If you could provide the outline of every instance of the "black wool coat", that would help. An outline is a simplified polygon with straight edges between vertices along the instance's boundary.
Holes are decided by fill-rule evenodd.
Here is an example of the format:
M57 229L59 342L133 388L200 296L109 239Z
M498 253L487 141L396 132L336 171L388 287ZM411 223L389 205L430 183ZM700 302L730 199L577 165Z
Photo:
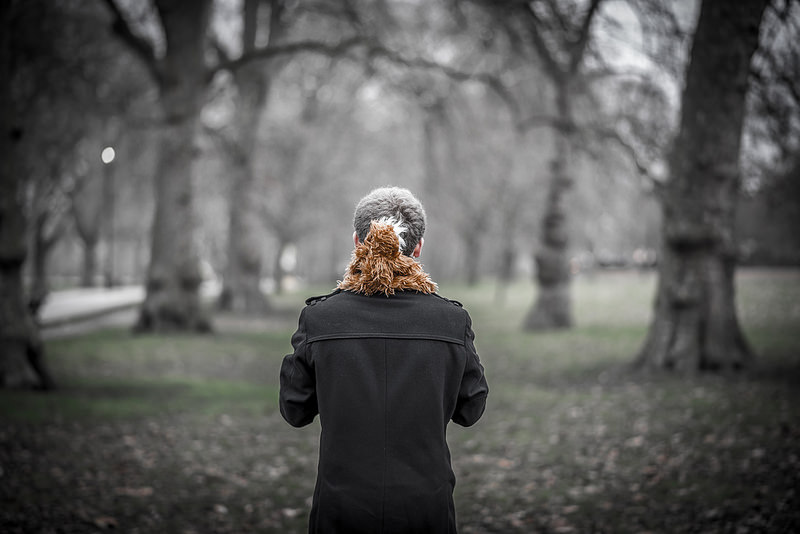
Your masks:
M455 481L446 440L446 426L450 420L462 426L474 425L484 411L488 387L473 341L474 337L468 313L458 303L434 295L402 290L389 297L382 294L369 296L340 290L332 294L307 301L292 339L293 353L284 358L280 374L280 411L288 423L298 427L310 424L318 413L321 425L320 454L309 527L311 533L456 533L453 493Z

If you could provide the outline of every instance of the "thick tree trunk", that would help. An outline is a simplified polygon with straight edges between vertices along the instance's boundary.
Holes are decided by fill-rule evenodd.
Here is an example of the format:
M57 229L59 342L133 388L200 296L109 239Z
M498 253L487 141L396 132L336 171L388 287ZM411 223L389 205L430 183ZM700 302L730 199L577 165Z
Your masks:
M734 218L739 186L739 157L750 61L758 43L759 27L767 0L732 2L725 0L704 0L694 40L683 97L681 124L670 158L670 178L663 195L662 251L659 266L659 279L653 319L647 339L637 359L641 366L653 368L672 368L688 372L706 369L736 369L745 366L753 357L742 333L736 313L734 285L736 250Z
M234 151L232 155L233 165L229 212L229 226L227 263L224 275L224 288L219 302L220 308L243 313L258 314L269 310L268 301L260 289L262 265L262 254L259 237L258 208L253 160L258 127L267 97L268 83L263 72L264 65L251 63L240 68L235 75L239 95L236 104Z
M9 138L18 135L5 128L0 155L2 159L0 175L0 387L30 387L51 389L55 386L44 360L44 351L37 327L30 312L24 289L23 267L27 252L25 241L25 220L19 176L11 172L13 168L12 160L15 156ZM4 123L9 126L14 123Z
M542 221L541 238L539 249L535 255L536 266L537 298L533 307L525 318L523 326L527 330L539 330L571 327L573 323L571 300L571 276L569 262L567 212L564 203L564 194L573 186L569 168L571 140L568 128L558 131L555 154L551 163L551 178ZM562 117L568 116L563 112Z
M156 207L152 230L151 255L146 284L146 297L141 307L136 329L150 331L188 330L206 331L211 328L209 316L201 301L200 286L202 281L199 254L195 244L193 202L193 168L197 150L196 143L202 107L204 103L207 83L204 61L204 43L209 14L210 1L181 0L176 1L160 0L157 4L168 43L159 78L160 103L165 120L160 139L155 188L156 192Z
M258 208L254 196L254 180L251 157L250 152L246 155L242 154L243 160L233 169L231 189L227 263L223 278L224 282L222 293L219 300L220 309L249 314L258 314L269 310L267 298L260 289L262 266L261 251L258 228L257 212Z
M19 107L12 99L11 85L15 82L11 51L11 41L15 25L11 22L14 3L4 2L0 4L0 80L0 124L2 128L0 135L0 387L36 387L49 390L55 386L45 364L43 347L38 330L29 311L25 296L23 280L23 266L27 254L23 189L21 181L25 175L21 168L21 144L24 133L22 124L17 112Z

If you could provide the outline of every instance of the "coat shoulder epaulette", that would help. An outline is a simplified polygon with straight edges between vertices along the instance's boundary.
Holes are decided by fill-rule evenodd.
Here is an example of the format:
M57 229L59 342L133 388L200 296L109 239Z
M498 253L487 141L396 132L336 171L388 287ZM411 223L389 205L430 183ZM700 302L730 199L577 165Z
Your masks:
M437 293L431 293L435 296L439 298L456 306L461 307L463 308L463 304L460 302L456 300L449 299L440 295Z
M305 305L313 305L319 302L325 301L328 298L341 292L341 289L336 289L328 294L310 297L305 300Z

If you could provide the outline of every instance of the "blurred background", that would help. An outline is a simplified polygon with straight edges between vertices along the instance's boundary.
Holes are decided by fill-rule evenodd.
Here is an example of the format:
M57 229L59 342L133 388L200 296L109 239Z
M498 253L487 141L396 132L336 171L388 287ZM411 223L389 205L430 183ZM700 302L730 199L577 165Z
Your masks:
M658 183L665 178L666 152L676 131L684 72L697 13L696 2L601 1L579 56L569 46L580 31L582 2L558 2L558 16L543 14L540 35L552 57L543 58L512 7L490 2L201 2L188 8L177 2L25 2L10 9L15 30L10 49L19 72L13 90L24 127L24 196L30 254L24 272L35 299L43 300L49 290L69 287L144 284L153 251L153 233L171 232L174 243L192 240L203 279L225 287L225 277L256 277L266 294L302 284L334 285L350 257L352 207L363 194L380 185L408 186L423 200L429 216L424 265L438 281L531 278L558 138L567 119L576 132L569 157L571 189L564 199L572 274L607 268L654 268L659 241ZM742 184L736 217L740 264L793 265L800 263L797 157L797 71L756 80L770 86L751 90L742 155ZM756 59L767 70L793 52L798 13L794 2L776 3L764 24L762 49ZM156 201L171 194L159 182L178 182L189 171L191 184L184 187L192 214L173 224L154 220ZM572 67L567 116L559 116L552 60ZM166 126L172 112L193 123L182 131ZM185 136L182 147L165 149L164 137ZM228 306L239 305L234 283Z
M351 257L353 207L371 188L392 185L409 188L425 204L428 220L421 262L446 295L464 302L471 314L492 392L484 419L471 429L450 429L461 532L796 532L800 527L800 335L800 1L777 0L8 0L0 9L0 227L0 530L7 532L304 532L314 482L319 422L304 430L289 429L277 412L278 372L305 297L332 291Z

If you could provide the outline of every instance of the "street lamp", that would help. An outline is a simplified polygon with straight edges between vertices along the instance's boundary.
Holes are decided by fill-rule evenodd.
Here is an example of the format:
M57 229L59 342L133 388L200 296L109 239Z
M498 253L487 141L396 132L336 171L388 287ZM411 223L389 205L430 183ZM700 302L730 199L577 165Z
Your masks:
M114 148L110 146L106 146L101 153L101 160L104 165L104 185L103 189L104 193L106 215L105 220L107 235L107 250L104 273L105 283L105 287L110 288L114 286L114 239L115 199L114 176L111 164L114 160L116 156Z
M107 165L113 162L116 155L114 147L108 146L103 149L101 153L101 159L103 163Z

